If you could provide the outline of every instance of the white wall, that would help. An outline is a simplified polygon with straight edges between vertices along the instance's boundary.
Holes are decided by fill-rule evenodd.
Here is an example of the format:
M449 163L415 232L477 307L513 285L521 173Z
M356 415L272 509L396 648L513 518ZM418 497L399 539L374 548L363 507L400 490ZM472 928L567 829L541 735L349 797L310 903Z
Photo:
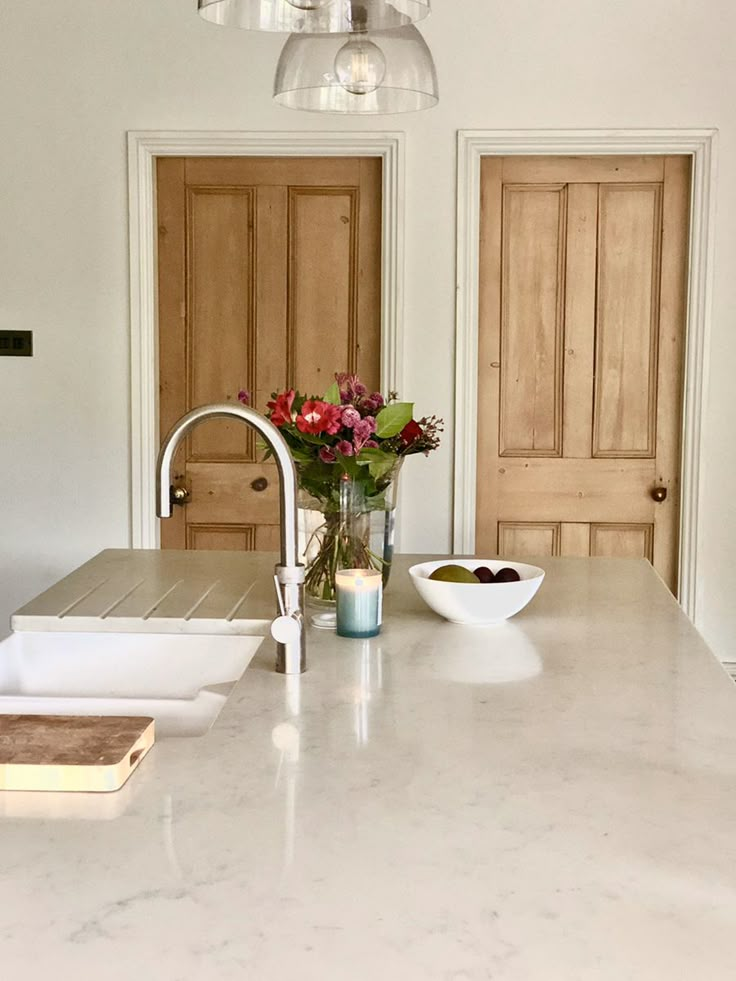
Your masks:
M629 0L504 3L487 0L434 0L435 12L422 28L435 56L442 86L440 106L424 114L361 120L294 113L271 104L272 75L282 39L217 28L198 19L195 0L91 0L25 0L0 10L1 133L0 166L0 328L33 329L36 353L32 359L0 359L0 633L11 610L103 547L129 544L129 336L125 134L141 129L405 129L408 139L404 396L417 401L420 411L444 415L451 434L453 403L455 140L458 128L720 127L720 171L706 460L707 488L701 546L702 605L698 625L721 657L736 657L736 444L734 440L736 356L736 228L735 7L730 0ZM434 459L414 459L406 469L403 547L408 550L444 551L450 547L452 452L450 437Z

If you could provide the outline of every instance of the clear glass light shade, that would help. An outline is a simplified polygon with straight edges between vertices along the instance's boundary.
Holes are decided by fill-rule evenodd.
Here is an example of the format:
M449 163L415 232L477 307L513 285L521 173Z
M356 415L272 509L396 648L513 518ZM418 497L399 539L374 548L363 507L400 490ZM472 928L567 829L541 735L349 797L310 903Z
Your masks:
M244 29L293 33L340 33L369 30L389 30L409 25L428 16L432 0L198 0L199 13L206 20L220 25Z
M419 31L413 25L399 30L355 35L312 34L293 34L284 45L277 67L274 84L274 100L287 108L319 112L359 114L387 114L422 110L434 106L439 98L436 72L430 50Z

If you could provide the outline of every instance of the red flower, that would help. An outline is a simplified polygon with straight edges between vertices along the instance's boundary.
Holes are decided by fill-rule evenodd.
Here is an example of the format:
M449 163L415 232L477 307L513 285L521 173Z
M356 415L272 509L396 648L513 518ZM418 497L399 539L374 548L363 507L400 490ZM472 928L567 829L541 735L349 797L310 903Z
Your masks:
M331 435L337 433L340 427L342 411L341 407L317 400L306 400L302 407L301 414L296 417L296 426L301 432L315 434L326 432Z
M281 426L292 422L292 406L295 396L295 390L291 389L276 396L276 400L267 402L267 407L271 410L269 419L277 426Z
M405 448L411 446L419 437L423 435L423 431L419 424L414 420L410 420L401 431L399 435L402 442Z

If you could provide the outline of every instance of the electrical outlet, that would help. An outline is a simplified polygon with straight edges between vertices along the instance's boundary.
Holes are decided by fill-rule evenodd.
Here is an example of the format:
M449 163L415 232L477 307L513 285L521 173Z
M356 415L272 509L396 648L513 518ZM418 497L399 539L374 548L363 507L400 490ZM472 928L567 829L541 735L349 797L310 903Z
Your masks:
M0 356L13 356L30 357L33 353L33 348L32 331L20 330L0 330Z

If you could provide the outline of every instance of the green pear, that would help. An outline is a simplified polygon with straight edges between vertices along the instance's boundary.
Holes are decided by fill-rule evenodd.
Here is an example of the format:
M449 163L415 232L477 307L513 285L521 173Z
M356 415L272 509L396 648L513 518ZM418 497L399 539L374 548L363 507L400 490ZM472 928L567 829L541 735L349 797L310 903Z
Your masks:
M468 569L455 564L448 564L437 568L429 575L429 579L448 582L465 583L474 583L479 584L480 581L476 575Z

